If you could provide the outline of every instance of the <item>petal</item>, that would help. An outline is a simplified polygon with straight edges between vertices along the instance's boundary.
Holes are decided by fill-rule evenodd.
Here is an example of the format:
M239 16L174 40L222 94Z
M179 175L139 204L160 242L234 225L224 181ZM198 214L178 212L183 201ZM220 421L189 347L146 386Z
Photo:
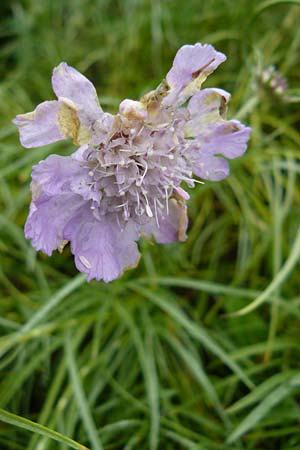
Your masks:
M170 88L170 93L162 102L167 106L173 103L182 103L190 96L199 89L209 74L213 72L218 66L220 64L226 60L226 56L222 53L215 50L214 47L208 44L203 44L197 43L194 45L185 45L180 48L177 53L174 60L173 65L166 77L167 82Z
M19 129L21 143L24 147L29 148L37 147L49 144L61 140L65 139L65 138L60 129L57 120L57 116L59 107L59 103L56 101L46 101L37 106L37 107L33 112L17 115L13 122Z
M183 200L188 200L190 199L190 195L185 190L179 186L178 186L174 188L175 191L178 196Z
M86 156L88 152L89 148L89 144L85 144L80 147L74 152L72 154L70 157L75 160L81 162L86 162ZM90 150L92 150L91 148Z
M140 257L135 240L139 237L133 223L129 222L122 231L116 220L115 216L111 215L101 216L101 221L94 217L90 210L84 207L78 213L66 226L64 232L64 238L71 241L71 250L75 257L75 263L78 270L87 274L88 281L94 279L109 282L119 277L126 269L136 266Z
M82 172L86 173L86 171L78 161L70 157L64 157L56 155L51 155L36 165L32 168L32 184L31 188L33 195L35 201L41 192L42 192L50 196L59 194L65 191L70 191L70 180L76 178L82 174Z
M227 158L232 159L242 156L247 149L247 145L251 132L251 128L245 126L239 122L234 120L230 121L223 121L215 126L211 131L211 135L210 139L206 139L201 148L202 153L207 154L214 154L212 155L221 154Z
M138 101L134 101L129 99L125 99L120 103L119 110L120 114L125 118L129 120L141 120L143 121L147 119L147 110L146 106L142 103Z
M93 128L95 121L93 116L89 116L89 113L84 110L78 110L75 104L69 100L63 97L59 97L59 102L60 106L58 110L57 120L59 127L61 131L66 137L71 139L75 145L80 146L87 144L91 142L92 136L91 128Z
M203 133L203 127L208 127L206 126L219 121L226 115L227 105L230 98L230 94L222 89L208 88L195 93L192 98L191 98L187 107L190 117L185 126L185 132L186 136L197 136Z
M106 143L108 139L109 135L113 134L113 126L115 122L115 116L109 113L103 113L102 116L93 123L93 131L92 138L90 143L93 145L98 145L102 143Z
M63 193L71 193L78 194L85 200L92 200L99 204L102 195L100 189L98 189L96 185L91 183L91 177L93 173L86 164L86 161L81 161L77 160L71 156L65 157L54 155L50 155L50 156L33 167L31 189L34 202L38 199L41 194L45 194L49 196L57 195Z
M201 155L193 165L193 170L194 174L203 179L214 181L220 181L228 177L230 171L228 162L224 158L207 155Z
M158 225L155 218L140 226L141 233L147 236L154 236L157 242L163 244L186 240L186 231L188 223L186 206L182 198L172 198L169 200L168 211L166 209L162 212L158 214Z
M33 247L37 250L41 250L48 255L51 256L52 252L62 246L64 242L63 231L65 225L83 204L83 200L80 196L70 193L66 193L61 195L49 196L45 194L40 195L38 201L31 203L30 212L25 225L25 235L27 239L31 239Z
M92 121L102 116L102 110L99 103L96 91L92 83L88 79L75 69L69 66L64 62L63 62L53 70L52 81L53 90L59 99L61 97L70 101L74 104L79 114L82 124L87 126Z

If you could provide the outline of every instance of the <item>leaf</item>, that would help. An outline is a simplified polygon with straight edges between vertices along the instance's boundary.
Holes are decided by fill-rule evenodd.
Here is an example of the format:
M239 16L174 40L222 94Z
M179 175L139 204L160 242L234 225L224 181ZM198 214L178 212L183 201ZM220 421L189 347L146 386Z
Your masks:
M67 331L65 334L65 349L68 367L73 389L78 405L81 417L86 428L87 433L92 444L94 450L104 450L98 435L98 431L93 419L83 388L80 378L79 372L75 361L70 334Z
M222 360L224 364L231 368L231 369L237 376L241 380L251 389L255 386L253 383L239 366L234 361L211 337L204 328L188 319L184 313L173 303L161 298L156 294L144 288L139 287L135 284L130 284L130 287L135 291L146 297L166 312L176 321L184 327L191 335L202 343L205 347Z
M67 445L72 448L78 450L89 450L88 448L69 438L57 432L37 423L23 417L13 414L2 409L0 409L0 420L6 423L17 426L17 427L22 428L52 439L63 444Z
M230 435L227 440L227 444L231 444L235 442L244 435L264 418L271 410L273 408L292 392L295 386L299 387L299 377L294 377L287 382L282 384L265 397L262 401L258 406L254 408Z

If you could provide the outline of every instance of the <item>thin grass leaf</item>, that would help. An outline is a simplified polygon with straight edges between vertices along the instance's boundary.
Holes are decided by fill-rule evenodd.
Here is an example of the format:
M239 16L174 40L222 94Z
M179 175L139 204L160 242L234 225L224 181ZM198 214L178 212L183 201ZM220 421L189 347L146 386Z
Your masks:
M68 366L69 373L71 378L75 396L81 416L90 440L95 450L103 450L103 448L98 432L97 428L93 419L92 414L85 395L78 370L75 360L70 333L66 331L65 336L65 349Z
M254 18L265 10L274 6L283 5L296 5L300 6L300 0L267 0L259 5L254 11L254 13L253 18Z
M299 377L294 377L288 382L282 384L265 397L260 404L251 411L242 421L229 436L226 443L230 444L234 443L244 435L264 418L272 409L292 392L295 388L295 387L299 388L300 382Z
M138 328L126 310L119 302L115 305L123 320L127 325L129 327L138 352L146 384L147 394L150 412L150 427L149 442L150 450L155 450L158 448L159 440L160 416L159 403L159 393L158 382L153 351L153 344L149 340L149 336L146 344L144 345Z
M205 330L198 324L194 323L187 318L184 314L175 304L163 299L158 295L153 293L147 289L131 284L130 286L134 291L139 293L150 300L170 315L176 321L184 327L192 336L200 341L205 347L222 360L222 362L230 368L250 389L254 389L254 384L252 382L238 365L233 361L231 357L224 352L222 348L218 346Z
M88 448L69 438L59 433L44 426L27 419L11 413L4 410L0 408L0 420L4 422L29 431L33 432L52 439L60 443L77 450L89 450Z
M50 311L54 309L57 305L75 290L86 281L86 276L83 274L78 274L76 277L64 286L55 294L49 299L46 302L35 314L32 318L19 329L16 333L9 335L7 339L6 339L1 346L0 342L0 357L2 357L16 342L19 339L26 333L30 331L45 318L46 318Z
M229 314L229 316L234 317L244 315L249 313L253 311L260 306L273 294L275 290L279 288L290 274L299 260L300 252L300 228L297 233L290 253L288 258L285 262L280 270L266 289L251 303L245 307L233 313Z

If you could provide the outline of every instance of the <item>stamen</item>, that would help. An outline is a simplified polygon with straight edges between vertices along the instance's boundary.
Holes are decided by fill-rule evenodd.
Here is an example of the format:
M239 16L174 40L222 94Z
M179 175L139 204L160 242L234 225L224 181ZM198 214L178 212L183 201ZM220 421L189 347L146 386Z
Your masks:
M150 208L147 196L145 192L143 192L144 198L145 196L146 203L145 207L146 211L146 213L151 219L153 216L153 214L151 208Z
M160 209L164 209L164 205L162 204L158 198L156 198L156 201Z
M148 166L146 162L145 163L145 170L139 182L139 186L141 186L141 184L142 184L146 174L148 170Z
M145 127L144 128L144 124L139 131L136 136L139 136L141 134Z
M153 214L151 209L149 205L150 204L146 204L145 208L146 210L147 215L151 218L153 217Z
M127 221L129 219L130 215L128 208L128 202L126 202L126 204L124 206L124 211L123 215L125 220Z
M123 231L123 229L120 222L119 216L117 213L116 217L117 223L121 232Z
M157 226L159 229L159 225L158 216L156 202L156 198L154 198L154 202L155 216Z
M122 204L118 205L114 207L115 209L125 207L123 206L128 205L128 201L127 201Z
M163 188L165 189L165 193L166 197L165 196L166 200L166 206L167 216L169 213L169 206L168 199L169 201L168 187L166 186Z

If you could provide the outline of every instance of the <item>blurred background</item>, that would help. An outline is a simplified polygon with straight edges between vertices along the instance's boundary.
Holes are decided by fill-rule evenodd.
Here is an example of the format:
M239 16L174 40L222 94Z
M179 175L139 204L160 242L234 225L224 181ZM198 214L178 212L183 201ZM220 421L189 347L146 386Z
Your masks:
M59 0L2 0L0 8L0 317L0 450L132 449L143 450L203 450L300 449L300 286L299 280L300 225L300 131L300 63L300 1L196 0ZM187 242L162 246L141 241L142 258L138 267L110 284L99 282L86 283L83 276L77 273L69 249L50 258L33 250L22 234L30 200L29 189L31 166L52 153L67 155L74 151L74 145L64 142L38 149L26 150L21 147L16 129L11 122L15 115L33 110L37 104L47 99L54 99L50 79L53 67L63 60L80 70L95 84L103 109L115 113L122 98L135 99L157 86L170 67L176 51L182 44L211 43L229 58L205 83L205 87L220 87L232 93L228 117L238 119L254 128L246 156L231 162L231 177L220 183L208 182L190 192L189 211L189 236Z

